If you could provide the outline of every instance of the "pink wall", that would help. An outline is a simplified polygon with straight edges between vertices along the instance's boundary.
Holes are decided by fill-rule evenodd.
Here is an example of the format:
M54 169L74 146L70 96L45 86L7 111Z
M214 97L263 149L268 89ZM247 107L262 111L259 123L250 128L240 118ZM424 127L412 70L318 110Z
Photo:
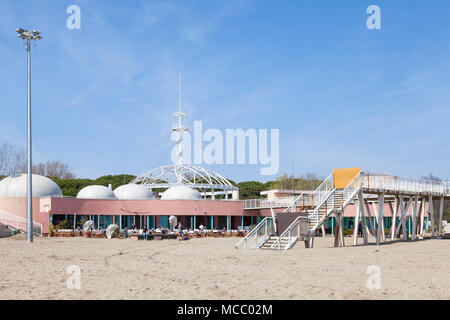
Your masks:
M230 216L242 215L243 206L241 201L225 200L94 200L67 198L52 198L50 199L43 199L49 207L51 214L70 214L89 215L93 214L108 215L182 215L187 215Z
M25 218L27 218L27 198L0 198L0 216L3 211L10 214ZM33 198L32 204L33 208L33 221L43 224L43 233L48 233L49 225L49 221L48 214L43 210L41 210L41 198Z
M43 224L43 233L48 233L50 221L49 214L63 214L92 215L158 215L169 215L186 216L190 215L203 216L215 216L215 224L218 220L218 216L236 216L241 217L243 214L243 206L242 201L224 200L134 200L93 200L69 198L33 198L33 221ZM26 198L4 198L0 200L0 209L10 214L26 218Z

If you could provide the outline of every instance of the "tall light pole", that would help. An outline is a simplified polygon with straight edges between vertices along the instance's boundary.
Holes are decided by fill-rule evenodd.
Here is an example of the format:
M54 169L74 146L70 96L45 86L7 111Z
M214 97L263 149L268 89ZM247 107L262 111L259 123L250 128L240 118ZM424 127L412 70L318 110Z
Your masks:
M36 30L30 31L29 30L17 29L18 37L23 39L24 45L27 52L27 236L28 242L32 242L34 230L33 229L32 202L32 157L31 124L31 42L36 41L42 39L40 32Z

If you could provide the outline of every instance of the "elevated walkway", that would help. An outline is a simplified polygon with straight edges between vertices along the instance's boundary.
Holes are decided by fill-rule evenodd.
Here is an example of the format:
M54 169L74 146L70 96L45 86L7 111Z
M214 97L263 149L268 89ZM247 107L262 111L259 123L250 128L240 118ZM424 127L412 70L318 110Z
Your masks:
M354 242L356 246L358 231L363 233L364 244L368 244L369 226L377 239L377 244L387 240L383 220L383 212L384 204L388 202L392 212L393 224L390 231L391 240L399 236L400 230L402 231L404 240L422 238L424 234L424 225L425 205L428 201L431 220L431 236L442 237L443 232L442 221L444 200L450 198L450 185L446 183L406 178L363 172L358 168L334 170L314 192L300 195L292 200L285 208L284 212L278 215L276 219L283 215L300 211L306 213L307 219L306 227L299 216L278 236L274 237L274 231L266 226L275 226L273 218L265 218L246 238L258 233L259 242L257 246L251 246L252 249L268 248L282 250L291 249L299 239L304 240L306 247L312 247L315 235L318 229L332 214L336 219L335 246L344 246L343 223L343 214L348 204L356 204L357 212L354 221ZM379 203L376 215L376 223L371 221L366 209L368 200ZM246 247L247 238L237 244L236 248ZM433 200L440 200L439 209L434 209ZM408 232L407 223L412 225L412 230ZM266 229L261 229L264 225Z

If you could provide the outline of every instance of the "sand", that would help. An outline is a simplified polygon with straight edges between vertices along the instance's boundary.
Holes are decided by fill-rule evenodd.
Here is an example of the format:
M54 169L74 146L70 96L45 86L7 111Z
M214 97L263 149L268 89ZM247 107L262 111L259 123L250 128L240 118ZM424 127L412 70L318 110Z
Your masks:
M135 241L126 239L36 238L33 244L26 243L22 234L13 237L0 239L0 299L450 299L450 240L427 240L412 242L399 242L379 246L375 245L339 248L332 248L333 241L332 237L316 238L315 249L305 249L302 243L291 250L282 252L237 250L233 248L239 239L233 238L192 239L187 241L168 240L158 241ZM66 283L70 275L65 272L70 265L79 265L81 273L81 289L68 289ZM367 273L367 268L372 265L378 266L380 273L380 289L367 288L367 280L371 275ZM347 244L351 243L351 238L346 238Z

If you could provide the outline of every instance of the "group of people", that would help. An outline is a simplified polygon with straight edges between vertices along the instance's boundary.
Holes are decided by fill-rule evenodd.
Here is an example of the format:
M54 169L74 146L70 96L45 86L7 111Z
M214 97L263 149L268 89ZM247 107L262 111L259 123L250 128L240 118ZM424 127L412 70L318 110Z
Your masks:
M146 241L152 233L152 232L156 232L164 235L169 233L170 229L166 227L161 226L149 228L145 225L139 228L135 224L130 228L126 227L120 230L121 237L129 238L133 235L138 235L142 236ZM194 230L190 228L186 228L179 222L174 231L181 235L185 233L194 232ZM106 229L104 225L100 225L96 231L101 234L106 234ZM201 234L205 233L205 228L201 223L196 231ZM77 225L76 231L82 231L81 227ZM224 232L227 231L225 229L220 231Z
M152 232L157 232L163 234L167 234L169 231L169 229L165 227L159 226L156 228L153 227L149 229L145 224L143 227L139 228L134 225L130 228L126 227L125 228L121 230L121 235L125 237L126 238L130 237L133 235L142 235L145 240L147 240L150 234L151 236Z

